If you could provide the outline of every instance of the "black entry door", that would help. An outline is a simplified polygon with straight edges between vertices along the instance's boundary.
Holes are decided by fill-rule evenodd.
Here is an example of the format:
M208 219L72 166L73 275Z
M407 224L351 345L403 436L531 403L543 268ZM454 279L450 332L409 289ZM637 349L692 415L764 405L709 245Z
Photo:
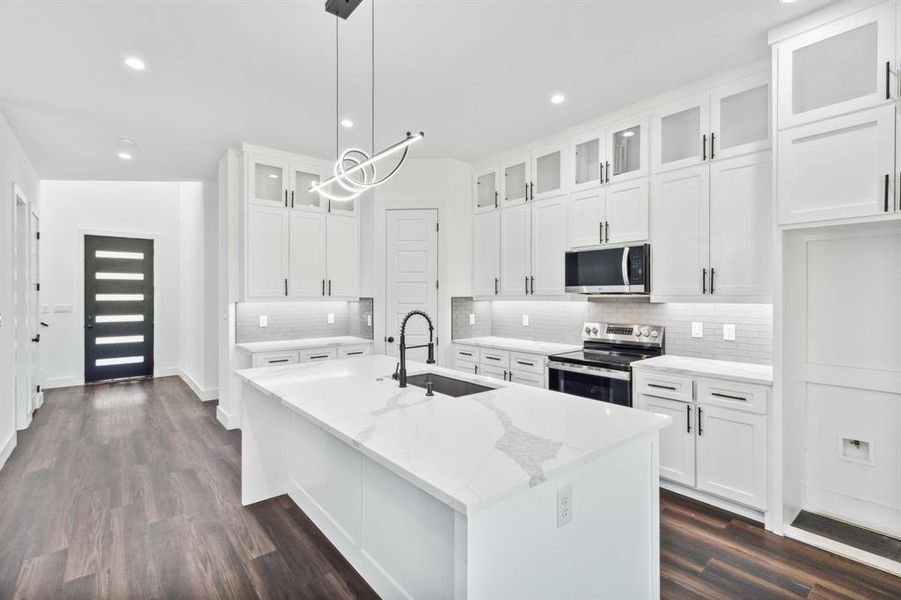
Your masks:
M151 376L153 372L153 292L153 240L99 236L85 236L85 297L84 301L85 333L85 382L129 377Z

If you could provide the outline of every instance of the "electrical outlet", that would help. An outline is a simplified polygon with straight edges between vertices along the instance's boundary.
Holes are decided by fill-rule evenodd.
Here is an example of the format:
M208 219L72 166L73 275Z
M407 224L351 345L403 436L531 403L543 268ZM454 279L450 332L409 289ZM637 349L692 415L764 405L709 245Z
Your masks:
M529 315L522 315L522 326L527 327L529 326Z
M573 495L572 484L567 484L557 490L557 529L573 520Z
M692 322L691 327L691 336L694 338L703 338L703 322Z
M475 314L471 313L469 315L469 325L475 325Z
M736 329L734 324L723 324L723 340L728 341L736 341Z
M367 325L368 327L372 327L373 323L372 320L372 316L373 315L369 314L367 316Z
M259 315L259 327L268 327L268 316L266 315Z
M328 313L327 318L327 323L330 324L334 324L335 322L335 314L333 313Z

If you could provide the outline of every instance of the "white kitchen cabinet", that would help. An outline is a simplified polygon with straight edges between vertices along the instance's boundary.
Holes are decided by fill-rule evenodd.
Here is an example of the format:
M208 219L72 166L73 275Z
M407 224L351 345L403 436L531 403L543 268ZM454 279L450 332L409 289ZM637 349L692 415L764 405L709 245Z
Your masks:
M473 375L481 375L492 378L546 389L546 365L547 359L546 355L535 354L527 352L502 350L454 343L454 369Z
M542 389L546 388L545 376L525 371L517 371L511 369L508 373L508 381Z
M289 246L290 250L288 274L288 296L294 298L305 298L322 297L326 295L327 265L327 213L301 210L292 210L289 214Z
M766 70L726 84L713 90L710 95L710 124L709 157L713 161L769 149L771 145L771 123L770 72Z
M337 354L339 359L367 356L371 354L371 344L362 344L358 345L339 346L337 349Z
M607 146L604 174L604 183L616 183L630 179L646 176L649 171L648 166L649 148L648 139L649 121L647 117L643 116L616 123L608 127Z
M337 359L338 352L336 347L323 347L321 348L312 348L299 351L299 363L323 362Z
M298 162L291 163L289 174L289 207L295 210L317 212L326 212L328 205L328 201L317 193L309 191L310 186L318 183L326 178L325 173L317 164Z
M274 207L286 208L289 203L289 165L287 161L259 155L248 154L246 161L247 197L251 203Z
M531 214L530 207L526 203L511 207L506 207L500 211L500 239L501 243L500 260L500 294L506 296L522 296L528 294L529 277L531 276Z
M541 201L563 196L566 192L565 179L565 167L566 145L559 143L540 148L532 152L530 169L532 178L529 184L529 201Z
M780 224L802 223L876 215L893 211L895 179L895 134L896 108L891 104L778 132L777 203Z
M778 126L784 129L838 116L892 101L897 98L897 82L896 45L897 41L896 2L888 1L834 20L778 43L776 47L778 87L777 96Z
M500 191L500 170L495 166L475 170L473 178L473 196L475 203L475 210L476 214L497 209L500 205L499 199Z
M656 173L697 165L710 159L709 146L710 139L709 94L703 93L682 99L658 109L653 118L653 130L652 137L654 141L653 168Z
M761 509L766 507L766 416L702 404L697 405L697 489L746 505Z
M247 212L246 243L246 295L248 300L276 298L284 298L288 295L287 284L287 276L289 260L289 225L288 212L283 206L275 207L259 204L249 204Z
M605 243L618 244L635 242L648 240L649 234L649 199L648 178L645 177L608 185L606 189L605 212L604 218L605 224Z
M352 215L338 214L332 211L327 218L327 270L326 297L354 298L359 296L359 241L358 220Z
M500 224L501 214L499 210L474 216L474 221L473 274L474 272L473 292L474 296L493 296L499 294L501 240L500 231Z
M271 366L282 366L298 363L298 351L282 351L280 352L268 352L254 353L252 356L252 368L266 367Z
M647 395L640 395L638 399L638 407L649 412L671 416L673 423L660 431L659 453L660 477L672 481L691 487L695 487L695 420L693 404Z
M574 138L570 142L570 157L569 161L571 166L568 170L570 174L568 188L571 193L581 192L595 188L604 182L603 170L606 160L607 149L605 131L601 129L587 132Z
M531 181L531 156L525 156L513 159L503 164L502 168L501 193L501 207L512 207L526 202L529 198L529 185Z
M565 293L566 212L566 202L562 196L549 200L531 202L531 273L529 277L529 293L533 295L561 295Z
M575 248L598 245L604 243L604 230L606 189L599 187L584 191L570 194L568 198L568 219L567 242L568 247Z

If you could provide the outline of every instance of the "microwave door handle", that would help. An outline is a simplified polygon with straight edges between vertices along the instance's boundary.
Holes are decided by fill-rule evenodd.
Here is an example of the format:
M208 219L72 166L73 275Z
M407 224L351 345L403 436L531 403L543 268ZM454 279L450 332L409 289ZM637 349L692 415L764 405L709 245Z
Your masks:
M629 251L629 247L625 247L623 250L622 266L623 286L630 286L628 264Z

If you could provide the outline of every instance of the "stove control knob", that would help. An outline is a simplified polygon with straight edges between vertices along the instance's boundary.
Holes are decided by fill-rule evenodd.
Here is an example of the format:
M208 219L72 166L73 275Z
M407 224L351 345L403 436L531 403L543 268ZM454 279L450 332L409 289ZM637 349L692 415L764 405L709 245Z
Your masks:
M598 333L598 329L597 327L593 327L591 332L592 332L593 335L597 335Z
M586 326L584 331L585 331L586 334L590 334L591 332L591 328L587 326Z
M651 337L656 339L657 338L659 337L659 332L656 330L652 330L651 333Z
M645 337L649 337L650 333L648 330L644 330L643 333L643 334Z
M641 337L642 333L640 330L635 330L635 334L633 334L637 337Z

